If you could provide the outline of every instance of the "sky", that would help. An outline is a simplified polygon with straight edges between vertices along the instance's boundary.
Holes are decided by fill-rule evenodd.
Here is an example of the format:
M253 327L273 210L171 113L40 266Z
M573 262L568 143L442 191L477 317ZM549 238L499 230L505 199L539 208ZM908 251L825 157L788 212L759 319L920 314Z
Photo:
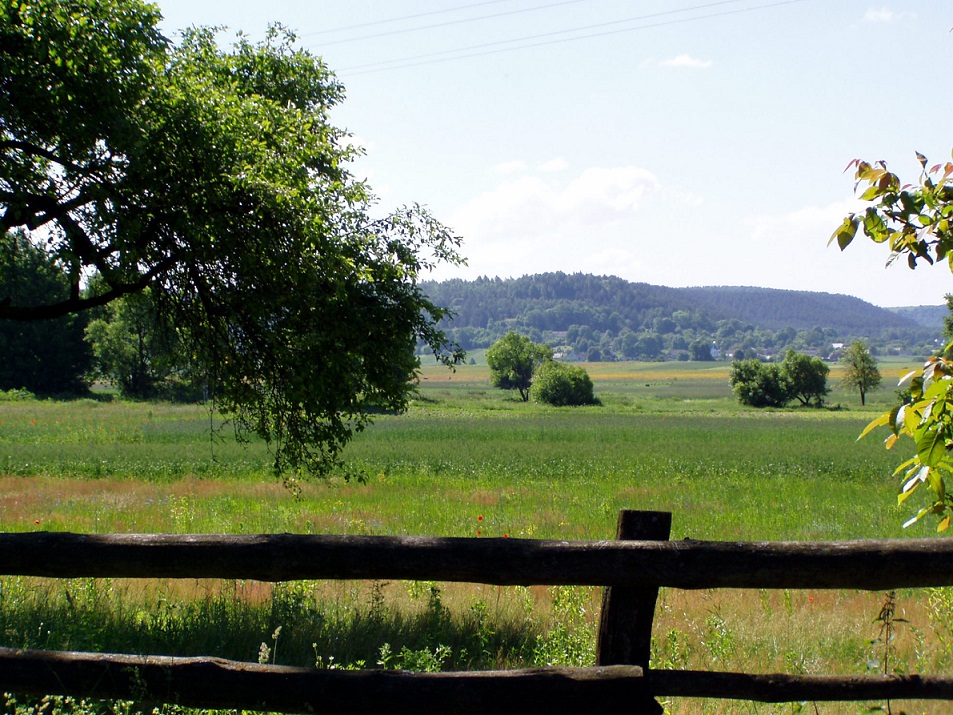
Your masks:
M917 180L917 150L933 163L949 161L953 144L953 97L944 78L953 61L953 4L943 0L893 0L877 3L849 0L251 0L158 0L166 36L193 25L227 26L223 43L237 31L259 40L270 23L279 22L297 33L300 45L321 57L346 88L347 99L331 113L333 124L348 131L366 153L351 168L373 188L380 213L419 202L462 238L466 267L439 266L427 279L513 277L551 271L594 273L665 286L742 285L848 294L882 306L938 305L953 288L953 274L945 264L911 271L902 260L887 268L888 249L859 238L843 253L827 240L849 212L861 209L847 165L854 159L882 160L905 181Z

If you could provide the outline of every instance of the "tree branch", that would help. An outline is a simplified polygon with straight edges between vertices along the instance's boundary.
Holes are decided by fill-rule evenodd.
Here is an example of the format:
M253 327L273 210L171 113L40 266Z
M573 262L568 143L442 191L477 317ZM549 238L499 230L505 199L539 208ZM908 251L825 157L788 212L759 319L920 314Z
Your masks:
M30 155L41 157L78 173L86 174L94 172L98 167L93 167L81 165L64 159L51 150L41 146L28 142L17 140L0 140L0 149L4 150L11 149L18 150Z
M12 305L12 300L8 298L0 302L0 320L13 320L26 322L59 318L66 315L102 306L125 295L141 292L157 276L173 265L175 261L170 258L158 264L132 282L110 284L110 290L98 295L85 297L74 294L69 299L53 304L29 307Z

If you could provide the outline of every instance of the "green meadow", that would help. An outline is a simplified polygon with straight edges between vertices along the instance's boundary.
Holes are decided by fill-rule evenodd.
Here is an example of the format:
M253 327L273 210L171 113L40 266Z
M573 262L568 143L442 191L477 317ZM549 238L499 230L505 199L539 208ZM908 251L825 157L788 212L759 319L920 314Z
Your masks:
M909 508L896 507L897 479L890 475L905 454L888 452L877 434L857 442L859 432L893 397L886 385L863 410L856 396L834 390L829 408L756 411L736 405L727 383L727 365L694 363L596 363L587 365L602 406L556 409L527 404L489 386L485 365L422 369L418 399L404 415L382 415L348 447L345 455L352 477L299 482L294 492L272 476L268 451L261 443L236 444L229 429L203 407L108 400L0 402L0 526L5 531L49 530L81 532L256 533L276 532L580 539L612 539L620 508L672 511L674 538L730 540L820 540L934 535L928 522L903 531ZM322 667L485 668L592 663L600 594L597 589L515 588L430 583L360 583L152 582L84 579L61 581L7 577L0 580L0 646L201 655ZM805 673L948 672L953 665L953 591L938 589L896 593L898 622L894 639L884 644L876 619L887 594L858 592L662 591L654 630L653 663L658 667ZM676 700L666 703L670 712L815 712L814 706ZM818 704L817 712L862 712L873 703ZM943 712L937 705L916 702L908 712ZM881 365L887 385L904 365Z

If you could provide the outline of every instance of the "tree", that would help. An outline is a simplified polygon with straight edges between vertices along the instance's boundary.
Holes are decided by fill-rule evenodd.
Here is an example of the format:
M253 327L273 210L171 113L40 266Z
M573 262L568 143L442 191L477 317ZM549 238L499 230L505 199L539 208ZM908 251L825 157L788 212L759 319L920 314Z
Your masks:
M882 377L877 366L877 362L871 353L867 345L861 341L855 341L848 347L840 361L844 368L844 372L841 379L843 385L847 389L859 391L861 404L865 406L865 399L867 392L876 388L880 385Z
M695 361L712 361L713 359L711 352L711 341L701 338L699 338L691 342L689 348L691 355L691 359Z
M843 251L854 240L859 228L872 241L886 245L890 251L888 263L905 255L910 268L916 268L919 262L933 264L944 259L953 271L953 161L927 168L927 157L917 153L922 171L916 184L903 184L897 175L888 171L885 163L852 162L858 186L867 185L860 198L871 203L864 211L848 215L831 237ZM891 449L902 436L911 437L915 446L914 456L899 466L894 473L903 479L898 500L901 504L923 484L927 484L933 493L932 499L904 524L909 525L933 513L940 518L938 531L949 528L953 514L953 498L947 490L946 481L953 473L953 362L945 355L953 345L952 341L943 353L927 360L922 369L910 372L900 383L908 387L908 396L901 397L901 402L869 424L860 436L865 436L877 427L886 426L892 431L884 443Z
M529 401L529 392L535 370L545 361L553 357L553 349L546 345L534 343L528 338L515 332L511 331L486 350L486 360L490 370L491 384L502 389L510 390L517 389L523 402Z
M822 360L790 350L782 363L763 363L756 359L736 360L732 364L728 379L741 404L757 407L782 407L795 398L804 406L822 406L824 397L830 392L825 381L830 369Z
M584 368L548 359L541 364L536 371L530 390L530 394L534 401L559 407L598 404L594 395L592 380Z
M763 363L755 358L733 362L729 375L729 381L741 404L756 407L784 407L792 397L792 387L789 379L777 363Z
M85 316L75 315L37 323L0 321L0 390L24 389L43 395L74 394L86 392L88 385L86 379L92 363L91 353L84 340ZM16 300L25 305L35 305L62 299L69 294L69 281L63 267L30 242L25 232L19 231L10 236L0 246L0 301Z
M819 358L789 350L781 364L781 371L786 377L790 385L790 396L798 400L803 406L813 405L819 407L823 404L823 400L830 391L827 385L827 377L830 370L827 364Z
M127 295L108 304L103 309L104 315L90 323L86 330L86 337L95 355L98 373L118 386L123 396L143 399L156 397L166 392L184 357L183 347L185 343L173 327L163 322L153 303L150 290L146 289L142 293Z
M0 297L0 320L31 321L59 317L98 306L149 287L158 313L188 336L188 353L200 360L217 409L232 420L241 435L258 434L272 447L275 470L287 473L303 467L320 474L335 465L341 447L367 424L374 409L403 410L411 394L418 339L448 365L463 358L436 325L446 313L421 291L418 279L437 262L459 262L459 239L418 206L403 209L383 218L370 217L374 199L366 185L348 173L348 163L359 152L329 120L329 111L343 99L343 88L319 59L296 47L293 36L276 27L258 44L239 35L232 48L222 50L212 29L191 29L175 47L158 32L159 8L137 0L29 0L0 5L0 234L7 257L11 228L29 231L33 244L67 269L70 287L66 294L39 304L24 303L11 291ZM83 281L93 270L101 276L104 290L84 294Z

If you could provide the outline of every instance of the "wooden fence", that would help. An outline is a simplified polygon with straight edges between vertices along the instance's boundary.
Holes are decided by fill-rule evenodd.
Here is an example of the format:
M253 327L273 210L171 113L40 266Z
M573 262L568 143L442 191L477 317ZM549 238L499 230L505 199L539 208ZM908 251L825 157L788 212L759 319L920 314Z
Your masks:
M0 692L123 699L209 708L230 708L300 713L486 713L660 713L657 697L696 697L774 702L922 699L953 700L953 676L808 676L649 669L652 624L658 588L845 589L873 590L953 585L953 539L917 539L834 542L743 542L669 541L670 513L623 511L616 541L281 535L85 535L39 532L0 535L0 574L52 577L195 578L255 579L272 582L307 579L400 579L469 582L502 585L588 585L605 587L595 667L475 672L413 673L377 670L347 671L260 665L213 659L0 649Z

